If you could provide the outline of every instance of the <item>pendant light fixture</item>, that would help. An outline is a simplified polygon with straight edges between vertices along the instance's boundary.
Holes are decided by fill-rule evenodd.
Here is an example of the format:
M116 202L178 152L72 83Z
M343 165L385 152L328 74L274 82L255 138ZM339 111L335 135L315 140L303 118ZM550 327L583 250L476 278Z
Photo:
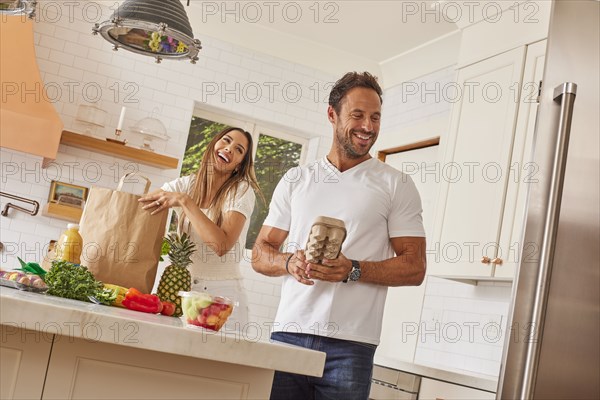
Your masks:
M0 13L7 15L26 15L30 18L34 18L35 14L36 5L37 1L33 0L0 0Z
M97 22L92 29L93 34L99 34L114 45L115 51L121 48L138 54L155 57L157 64L163 59L189 59L194 65L198 59L197 54L202 47L200 41L193 38L193 31L183 6L179 0L125 0L112 15L110 19L99 24Z

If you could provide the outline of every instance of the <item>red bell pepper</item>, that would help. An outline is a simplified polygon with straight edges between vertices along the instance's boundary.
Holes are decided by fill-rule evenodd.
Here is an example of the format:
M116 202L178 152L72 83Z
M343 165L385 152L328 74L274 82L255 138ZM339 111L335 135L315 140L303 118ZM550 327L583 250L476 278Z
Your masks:
M143 294L138 290L134 288L130 288L126 293L125 298L122 302L122 305L129 309L137 311L156 314L161 312L163 305L158 296L150 294Z

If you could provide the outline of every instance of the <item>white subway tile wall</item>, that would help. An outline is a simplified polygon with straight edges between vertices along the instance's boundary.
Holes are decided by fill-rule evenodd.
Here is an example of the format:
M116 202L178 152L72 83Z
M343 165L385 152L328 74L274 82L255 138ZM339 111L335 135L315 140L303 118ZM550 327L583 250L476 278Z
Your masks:
M90 33L93 23L107 20L111 13L108 2L95 3L93 10L78 2L40 2L34 29L34 39L38 64L48 95L61 117L66 129L100 138L113 137L122 106L127 107L123 135L131 146L142 145L142 137L128 131L135 122L154 113L168 128L169 142L153 141L156 152L181 159L184 152L195 102L254 120L276 123L305 133L307 138L330 137L331 131L326 116L327 105L324 87L336 78L326 73L242 48L196 33L203 45L198 63L194 65L184 61L164 61L158 66L153 59L121 50L115 52L107 41ZM55 180L88 187L95 185L116 189L119 178L126 172L139 171L152 181L152 190L179 176L179 169L163 170L80 149L61 145L57 159L48 168L42 169L42 159L4 148L0 149L2 168L0 190L38 201L42 207L47 203L51 180ZM46 252L49 241L56 240L68 222L40 214L34 217L10 209L8 217L0 217L0 240L4 245L0 266L5 269L17 268L16 256L28 261L39 261ZM281 279L265 277L254 272L248 262L243 262L242 269L250 304L250 320L264 329L257 336L265 341L268 337L268 323L273 320L278 303ZM96 106L109 112L105 127L93 127L76 120L78 108L82 104ZM312 159L323 155L329 147L323 146L309 152ZM141 192L142 185L126 185L125 190L137 193ZM13 200L2 197L0 207ZM103 15L95 15L99 4ZM162 262L158 276L164 267Z
M467 373L487 375L497 377L499 373L502 353L506 331L512 284L504 282L480 282L478 286L434 277L427 277L425 296L422 312L419 337L414 361L420 364Z
M403 83L390 88L384 91L383 116L381 130L383 135L387 134L386 139L389 139L391 135L396 135L395 146L406 143L431 138L435 136L442 136L447 132L433 132L419 133L417 137L412 129L435 119L442 119L448 123L444 125L449 126L452 103L454 98L456 71L454 66L452 66Z

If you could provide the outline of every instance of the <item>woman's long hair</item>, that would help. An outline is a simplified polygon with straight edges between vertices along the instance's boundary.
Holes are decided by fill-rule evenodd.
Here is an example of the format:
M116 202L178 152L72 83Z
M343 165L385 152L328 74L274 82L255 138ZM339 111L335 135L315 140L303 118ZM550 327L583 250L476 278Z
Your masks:
M242 186L244 191L252 189L257 193L263 202L266 202L256 179L252 157L253 145L253 141L250 133L240 128L234 127L228 127L219 132L209 143L204 153L191 190L190 195L195 204L199 207L207 200L213 188L213 179L215 175L214 169L216 164L214 149L217 142L224 136L230 132L236 130L243 133L246 137L248 141L248 147L243 159L231 176L225 182L218 190L215 196L209 204L207 216L220 227L223 221L223 208L227 199L234 199L237 195L238 189ZM183 222L186 214L182 213L178 226L179 231L183 231Z

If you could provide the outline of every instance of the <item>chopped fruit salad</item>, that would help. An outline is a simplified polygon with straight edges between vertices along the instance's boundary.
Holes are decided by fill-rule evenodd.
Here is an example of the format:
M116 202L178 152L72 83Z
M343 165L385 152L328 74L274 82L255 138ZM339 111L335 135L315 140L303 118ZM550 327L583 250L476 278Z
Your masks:
M194 292L178 292L182 299L183 317L189 325L198 326L215 331L219 331L233 311L233 302L228 298L217 296L212 296L208 293Z

